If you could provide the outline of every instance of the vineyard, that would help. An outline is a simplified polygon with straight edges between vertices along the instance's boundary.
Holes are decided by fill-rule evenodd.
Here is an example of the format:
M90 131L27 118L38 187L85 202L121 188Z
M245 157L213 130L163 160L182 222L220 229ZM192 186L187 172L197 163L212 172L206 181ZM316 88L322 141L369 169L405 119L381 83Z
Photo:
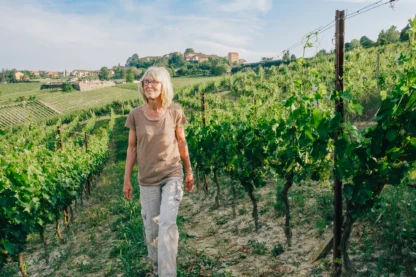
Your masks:
M53 117L59 114L40 102L35 100L36 101L31 101L14 104L9 105L5 106L0 106L0 128L11 126L37 120L39 119Z
M414 276L416 265L416 162L416 44L415 40L416 18L410 24L411 44L395 44L369 49L357 49L345 53L344 90L337 90L334 69L335 55L311 59L300 58L290 64L237 74L208 82L185 86L175 92L174 100L183 107L190 123L186 128L188 145L195 173L197 192L185 198L178 221L181 240L177 276L328 276L337 265L352 276ZM1 134L0 241L0 276L19 276L14 261L18 262L20 273L24 276L39 263L50 270L49 260L60 272L49 271L48 276L144 276L149 270L137 191L131 204L121 198L123 171L128 132L123 127L126 111L140 103L128 101L117 105L111 103L101 110L78 112L38 125L21 126ZM336 215L333 211L334 188L337 181L341 183L343 196L339 259L331 259L330 254L334 238L332 230ZM62 219L69 238L72 222L84 236L72 235L71 246L79 240L93 248L71 254L71 247L65 248L65 239L60 229ZM92 103L92 99L71 100L57 96L52 105L68 104L67 112L84 107L82 102ZM78 269L71 267L71 258L81 254L88 256L89 263L77 262ZM73 216L75 208L91 212L77 218ZM136 92L134 85L124 85L117 90ZM24 251L30 252L30 267L25 268ZM61 255L50 256L50 241ZM95 206L81 206L81 202L92 201L97 193ZM95 263L97 256L106 261L106 268ZM97 243L101 232L107 236ZM103 97L111 89L102 89ZM338 110L341 102L346 110ZM109 116L105 121L98 116Z
M65 130L61 130L60 126L43 129L35 126L28 126L18 132L11 134L6 138L2 137L1 162L2 166L1 177L1 196L2 206L0 218L2 223L1 236L2 240L0 261L2 265L8 256L18 259L20 268L23 276L28 276L25 272L22 252L25 248L27 238L30 233L37 233L41 236L45 249L46 257L48 253L47 245L44 235L46 226L56 222L56 230L58 237L62 239L58 221L61 217L62 210L66 227L68 228L72 211L71 203L79 197L82 203L83 192L91 194L91 184L96 175L101 171L108 157L108 142L114 123L114 114L109 122L108 126L95 135L89 134L96 124L96 118L93 114L83 129L82 137L73 132L79 126L79 118L75 117ZM56 143L46 143L51 141Z
M88 109L99 109L105 105L111 105L113 102L120 103L128 102L137 99L137 84L125 84L107 88L93 90L86 92L78 92L66 93L56 89L40 90L40 83L19 83L15 84L0 84L0 128L29 122L33 122L47 118L55 117L58 113L69 114ZM177 78L173 79L175 89L179 89L190 84L200 83L209 80L216 80L219 78L209 78ZM15 104L14 100L21 101ZM34 100L39 99L42 103Z

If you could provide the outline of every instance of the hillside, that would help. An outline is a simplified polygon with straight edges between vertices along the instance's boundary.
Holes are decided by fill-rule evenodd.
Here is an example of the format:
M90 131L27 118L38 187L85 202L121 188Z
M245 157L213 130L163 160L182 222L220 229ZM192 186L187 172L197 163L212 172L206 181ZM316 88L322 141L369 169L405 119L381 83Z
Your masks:
M112 103L116 101L120 103L138 99L137 84L128 84L82 92L76 91L66 93L56 89L44 90L40 90L40 83L13 83L9 84L0 84L0 127L12 126L14 124L20 124L28 121L29 117L32 121L54 117L58 114L67 114L76 112L81 110L96 109ZM175 90L180 89L188 85L195 84L212 80L218 80L218 78L202 77L194 78L173 78L173 83ZM25 101L39 99L41 102L35 101L39 107L44 106L36 111L31 108L34 104L27 105ZM14 102L16 98L21 102ZM46 112L40 112L41 108Z
M348 276L413 276L415 266L416 194L414 183L416 179L416 116L414 92L416 55L414 48L398 45L403 52L398 59L395 47L353 50L346 59L345 91L334 92L333 67L329 56L310 64L301 59L289 66L261 68L256 72L240 73L204 83L185 86L175 92L174 101L182 106L189 122L186 126L186 135L196 182L197 191L185 196L178 219L180 235L180 251L178 257L178 276L330 276L333 264L342 263ZM17 257L26 262L29 274L39 276L144 276L151 271L143 236L143 225L137 191L132 202L124 200L121 193L128 133L124 123L132 101L127 106L113 105L102 112L92 113L81 110L62 117L43 131L44 125L16 128L15 132L2 132L0 158L7 169L0 176L6 185L1 195L10 205L0 211L0 219L7 227L0 230L5 242L0 256L7 264L0 276L18 276ZM333 261L330 240L333 228L334 174L343 178L343 231L342 260ZM76 207L75 216L61 240L56 237L55 220L68 223L68 210ZM334 102L342 99L345 105L345 118L334 110ZM94 157L99 157L99 168L92 171L89 162ZM123 85L116 89L135 92L135 85ZM55 193L55 187L64 201L49 201ZM19 227L18 240L7 230ZM37 197L26 197L26 185ZM28 141L32 143L30 152L22 150ZM49 259L42 245L49 246ZM21 228L21 215L27 228ZM56 137L56 126L63 128ZM328 251L317 252L328 244ZM342 133L335 141L335 135L340 129ZM16 178L15 172L28 178ZM138 188L135 175L133 187ZM30 168L23 161L31 161ZM48 184L42 180L52 178ZM93 192L85 201L91 188Z

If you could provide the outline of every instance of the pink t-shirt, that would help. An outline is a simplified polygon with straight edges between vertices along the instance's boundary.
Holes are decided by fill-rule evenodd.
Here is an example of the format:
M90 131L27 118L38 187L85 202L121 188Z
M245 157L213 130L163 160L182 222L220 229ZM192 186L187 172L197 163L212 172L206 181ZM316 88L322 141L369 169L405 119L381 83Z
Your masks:
M157 120L151 120L147 118L144 112L143 105L132 109L126 120L125 126L131 129L135 130L137 139L137 159L139 171L139 184L143 186L157 186L161 184L169 178L174 177L184 177L175 131L176 129L187 122L184 114L178 105L172 103L167 108L165 115L161 118Z

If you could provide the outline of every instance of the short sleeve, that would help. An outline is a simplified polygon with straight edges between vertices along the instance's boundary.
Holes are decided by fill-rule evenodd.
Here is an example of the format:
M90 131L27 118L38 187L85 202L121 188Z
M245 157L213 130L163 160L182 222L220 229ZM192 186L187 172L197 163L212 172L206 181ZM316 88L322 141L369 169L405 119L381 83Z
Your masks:
M177 113L175 121L176 127L177 128L181 127L182 126L188 122L183 111L180 109L178 109L176 115Z
M125 127L129 128L130 129L136 130L136 126L135 122L136 123L134 119L133 111L132 110L129 114L125 123Z

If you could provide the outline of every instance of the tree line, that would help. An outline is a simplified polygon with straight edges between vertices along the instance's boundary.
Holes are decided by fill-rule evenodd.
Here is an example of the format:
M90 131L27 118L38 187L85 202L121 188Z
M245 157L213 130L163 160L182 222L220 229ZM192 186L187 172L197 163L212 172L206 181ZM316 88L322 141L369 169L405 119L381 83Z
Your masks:
M172 76L219 76L229 72L233 64L229 62L227 58L223 57L209 57L207 61L198 62L198 61L185 60L185 55L189 53L196 53L192 48L187 48L183 55L179 53L175 52L169 55L147 59L140 58L138 54L134 54L126 60L126 67L134 67L143 71L152 66L162 66L166 68Z
M393 24L388 30L381 30L376 41L372 40L366 36L363 36L359 39L354 39L349 42L345 43L345 51L348 52L361 47L364 48L368 48L388 45L393 43L406 42L410 41L408 30L410 29L410 25L408 24L400 31ZM281 59L274 60L273 57L262 57L260 62L255 63L234 65L231 70L232 74L242 71L244 72L258 70L259 66L265 68L269 68L272 66L276 66L280 68L283 65L290 65L296 67L295 62L297 58L294 54L290 54L290 51L285 51ZM322 59L328 56L330 60L334 58L334 51L332 50L328 51L323 48L316 53L314 57L306 58L304 62L305 66L311 66L310 60L315 58ZM287 69L283 66L280 70L284 71Z
M408 32L410 28L409 24L400 31L396 29L398 28L393 25L388 29L386 31L382 30L378 35L377 41L372 40L366 36L362 36L359 40L354 38L352 41L345 44L345 50L350 51L359 47L369 48L376 46L382 46L393 43L400 42L406 42L410 40Z

